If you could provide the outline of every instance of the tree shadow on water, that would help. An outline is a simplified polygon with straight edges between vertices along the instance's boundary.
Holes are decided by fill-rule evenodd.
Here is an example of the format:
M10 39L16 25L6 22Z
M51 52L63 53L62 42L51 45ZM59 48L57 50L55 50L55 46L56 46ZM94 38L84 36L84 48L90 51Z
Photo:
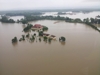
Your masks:
M29 43L33 44L35 41L35 40L30 41L29 39Z
M61 42L60 41L61 45L66 45L66 42Z
M16 43L12 43L12 44L14 47L18 46L18 45L17 41Z
M48 44L51 44L51 42L48 42Z

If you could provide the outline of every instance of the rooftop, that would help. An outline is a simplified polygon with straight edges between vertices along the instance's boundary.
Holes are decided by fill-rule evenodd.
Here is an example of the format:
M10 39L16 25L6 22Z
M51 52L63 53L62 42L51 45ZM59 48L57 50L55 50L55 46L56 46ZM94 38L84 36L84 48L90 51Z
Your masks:
M51 37L55 37L57 36L51 35Z
M40 24L36 24L32 27L35 28L42 28L42 25Z

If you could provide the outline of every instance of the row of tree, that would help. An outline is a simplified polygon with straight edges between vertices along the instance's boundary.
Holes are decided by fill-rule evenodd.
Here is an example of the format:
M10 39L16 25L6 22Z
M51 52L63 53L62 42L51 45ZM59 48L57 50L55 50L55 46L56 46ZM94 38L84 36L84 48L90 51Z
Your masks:
M34 32L34 34L30 36L29 32L25 37L25 35L21 35L23 36L18 40L21 41L25 41L25 38L30 38L28 39L32 42L35 41L35 38L37 42L37 37L38 37ZM52 39L45 36L43 37L43 41L47 42L47 40L50 44ZM15 37L12 39L12 43L17 43L18 42L17 37ZM41 43L42 38L40 37L38 39Z
M30 36L29 32L26 36L26 38L30 38L28 39L32 42L36 39L37 42L37 38L36 34L34 34ZM44 36L43 39L43 41L47 42L47 40L50 44L52 40L52 39L46 36ZM61 42L65 42L66 40L66 38L62 36L62 37L59 38L60 43ZM12 39L12 43L17 43L18 39L17 41L17 37L15 37ZM18 40L21 41L25 41L25 35L21 35L23 36ZM40 36L38 40L41 42L41 38Z
M51 20L65 20L67 22L77 23L81 23L88 22L94 24L92 23L96 24L98 23L99 25L100 23L100 19L92 18L88 19L90 18L87 18L82 21L82 20L78 18L74 19L67 17L60 17L59 15L55 17L56 16L37 16L25 15L24 17L26 18L23 20L21 20L21 22L26 21L26 23L30 21L41 20L46 20L44 19Z
M95 18L89 18L91 19L87 18L82 21L82 20L78 18L74 19L67 17L61 17L58 15L57 17L51 16L34 16L28 15L24 15L25 19L17 20L17 23L21 22L22 24L26 24L30 21L41 20L47 19L48 20L65 20L67 22L80 23L87 23L98 24L96 23L100 24L100 19L95 19L97 18L93 19ZM8 17L6 16L1 16L1 17L0 21L6 23L14 23L16 22L12 19L8 19Z

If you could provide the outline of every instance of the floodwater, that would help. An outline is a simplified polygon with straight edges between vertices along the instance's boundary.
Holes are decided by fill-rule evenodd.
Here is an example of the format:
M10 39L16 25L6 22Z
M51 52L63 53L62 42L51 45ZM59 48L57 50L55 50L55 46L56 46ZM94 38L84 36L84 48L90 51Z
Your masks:
M19 39L23 33L24 34L26 33L22 32L22 31L25 26L26 25L20 24L16 24L18 23L12 24L0 23L0 75L100 75L100 33L97 31L86 25L77 23L67 23L63 21L59 21L59 23L54 24L55 21L45 20L40 20L42 21L29 22L33 24L41 24L47 26L49 29L46 33L52 34L56 36L57 37L57 41L52 41L51 44L43 42L44 41L39 42L38 40L31 43L26 39L25 41L19 42L16 44L12 44L11 39L16 36ZM59 42L58 38L61 36L65 36L66 38L66 43L64 44Z
M24 16L12 16L14 17L9 17L14 20L16 20L14 21L20 20L24 18Z
M74 12L68 11L70 12L63 12L66 13L72 13L73 15L68 14L66 15L59 15L59 16L64 17L69 17L75 19L76 18L80 18L82 20L86 18L94 18L99 15L100 15L100 11L95 11L86 13L80 12ZM58 12L44 12L46 13L41 16L58 16L58 14L57 15Z

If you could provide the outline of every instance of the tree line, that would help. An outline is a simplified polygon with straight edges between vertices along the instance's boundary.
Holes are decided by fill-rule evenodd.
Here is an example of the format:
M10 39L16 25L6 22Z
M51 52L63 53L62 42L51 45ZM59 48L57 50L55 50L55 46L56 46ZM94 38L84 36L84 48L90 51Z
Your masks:
M1 17L0 21L4 23L14 23L16 22L12 19L10 19L6 16L1 16Z
M29 15L24 15L25 18L20 20L17 20L17 23L27 24L29 21L44 20L46 19L47 20L61 20L72 23L82 23L86 24L99 31L100 33L100 30L95 26L92 24L100 24L100 19L92 18L87 18L83 20L82 20L79 18L74 19L67 17L62 17L58 15L59 16L36 16L28 14ZM12 19L8 19L7 16L1 16L2 18L0 20L1 22L8 23L14 23L16 22Z

